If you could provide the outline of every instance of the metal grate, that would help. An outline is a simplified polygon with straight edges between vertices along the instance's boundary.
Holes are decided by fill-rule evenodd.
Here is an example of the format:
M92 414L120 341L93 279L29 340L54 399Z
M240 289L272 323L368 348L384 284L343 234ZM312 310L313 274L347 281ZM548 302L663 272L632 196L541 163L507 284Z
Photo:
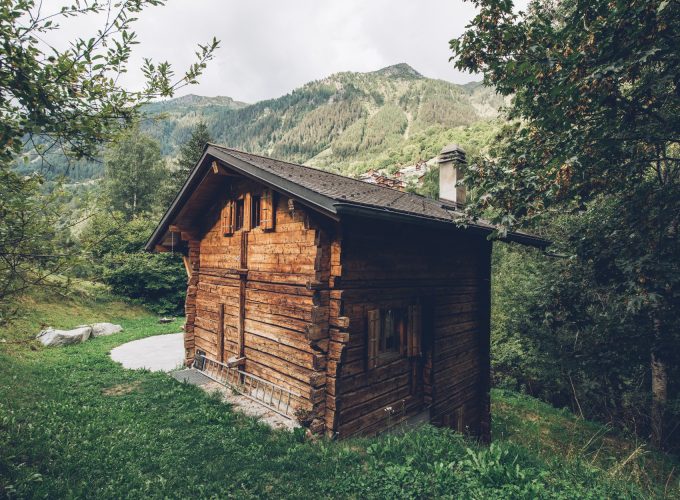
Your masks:
M208 357L201 352L197 352L192 366L212 380L235 390L239 393L261 404L282 416L293 418L294 409L291 404L295 397L301 397L295 393L256 376L245 372L235 367L230 367L223 363Z

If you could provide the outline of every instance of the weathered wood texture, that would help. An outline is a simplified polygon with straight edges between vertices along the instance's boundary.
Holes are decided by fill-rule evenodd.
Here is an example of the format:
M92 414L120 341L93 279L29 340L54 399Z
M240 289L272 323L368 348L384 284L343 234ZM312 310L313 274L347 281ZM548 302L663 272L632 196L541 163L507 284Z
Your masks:
M187 272L191 271L188 281L185 303L185 318L186 318L184 330L185 363L189 366L193 361L195 354L195 332L196 310L196 299L199 281L198 273L200 262L200 241L196 240L189 240L187 243Z
M267 223L259 227L249 228L250 209L246 206L244 229L224 232L224 203L242 196L247 200L262 193L262 188L248 181L239 181L219 200L200 242L200 264L194 274L194 284L189 286L188 295L192 295L195 318L192 333L195 346L216 359L245 356L244 370L293 391L299 395L292 404L312 419L312 428L318 432L323 431L325 413L326 351L328 347L328 325L329 303L328 290L318 289L322 279L327 282L330 268L328 239L324 231L305 210L293 203L292 211L288 199L279 195L273 195L274 217L267 213ZM219 324L221 306L223 310L223 325Z
M412 225L401 225L380 221L343 219L342 224L324 219L279 193L269 198L261 185L231 176L220 194L191 231L177 227L189 248L186 261L190 275L187 292L185 345L187 362L192 362L197 348L216 359L245 358L244 370L297 393L293 403L315 431L341 437L375 434L426 411L433 423L487 436L489 428L489 289L490 243L480 236L471 236L463 231L436 231ZM393 309L407 311L408 321L400 329L401 349L386 356L371 350L370 363L367 336L369 311ZM273 209L260 217L266 224L250 228L250 200L258 196ZM235 200L244 200L244 225L238 230Z
M429 411L432 422L479 434L488 433L488 304L490 243L480 237L471 237L460 231L445 233L409 226L390 225L386 222L343 222L342 236L331 243L331 283L336 289L331 290L330 325L336 327L340 317L347 319L348 327L337 342L331 329L331 345L343 355L336 361L329 358L326 406L326 433L343 437L376 433L425 411ZM369 311L388 308L406 308L419 303L422 319L421 356L409 356L407 352L380 360L373 366L368 361L367 335Z

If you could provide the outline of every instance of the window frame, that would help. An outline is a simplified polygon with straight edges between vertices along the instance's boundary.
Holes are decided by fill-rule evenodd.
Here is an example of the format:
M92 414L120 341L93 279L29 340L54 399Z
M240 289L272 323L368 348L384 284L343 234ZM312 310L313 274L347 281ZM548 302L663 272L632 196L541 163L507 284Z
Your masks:
M388 304L367 310L366 347L367 368L371 370L397 359L411 359L420 357L424 354L422 349L423 323L422 305L419 300L414 300Z

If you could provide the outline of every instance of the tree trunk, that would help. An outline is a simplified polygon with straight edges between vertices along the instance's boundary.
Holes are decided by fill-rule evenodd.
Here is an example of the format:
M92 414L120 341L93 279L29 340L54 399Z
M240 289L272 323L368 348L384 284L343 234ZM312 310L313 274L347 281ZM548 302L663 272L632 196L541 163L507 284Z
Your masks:
M664 421L667 400L667 391L668 379L666 363L661 359L658 354L653 350L651 354L651 372L652 382L651 386L652 392L651 423L651 433L653 445L660 449L663 441ZM660 320L656 319L654 323L657 338L659 338L661 331L661 327Z

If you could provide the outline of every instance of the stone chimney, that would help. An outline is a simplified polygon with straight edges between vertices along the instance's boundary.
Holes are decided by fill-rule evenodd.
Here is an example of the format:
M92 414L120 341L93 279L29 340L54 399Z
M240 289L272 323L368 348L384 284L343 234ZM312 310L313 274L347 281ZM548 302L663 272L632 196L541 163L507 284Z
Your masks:
M455 186L463 177L462 168L466 163L466 154L457 144L450 144L442 149L438 160L440 172L439 181L439 199L444 202L448 202L454 205L458 208L462 208L466 200L466 190L464 186Z

